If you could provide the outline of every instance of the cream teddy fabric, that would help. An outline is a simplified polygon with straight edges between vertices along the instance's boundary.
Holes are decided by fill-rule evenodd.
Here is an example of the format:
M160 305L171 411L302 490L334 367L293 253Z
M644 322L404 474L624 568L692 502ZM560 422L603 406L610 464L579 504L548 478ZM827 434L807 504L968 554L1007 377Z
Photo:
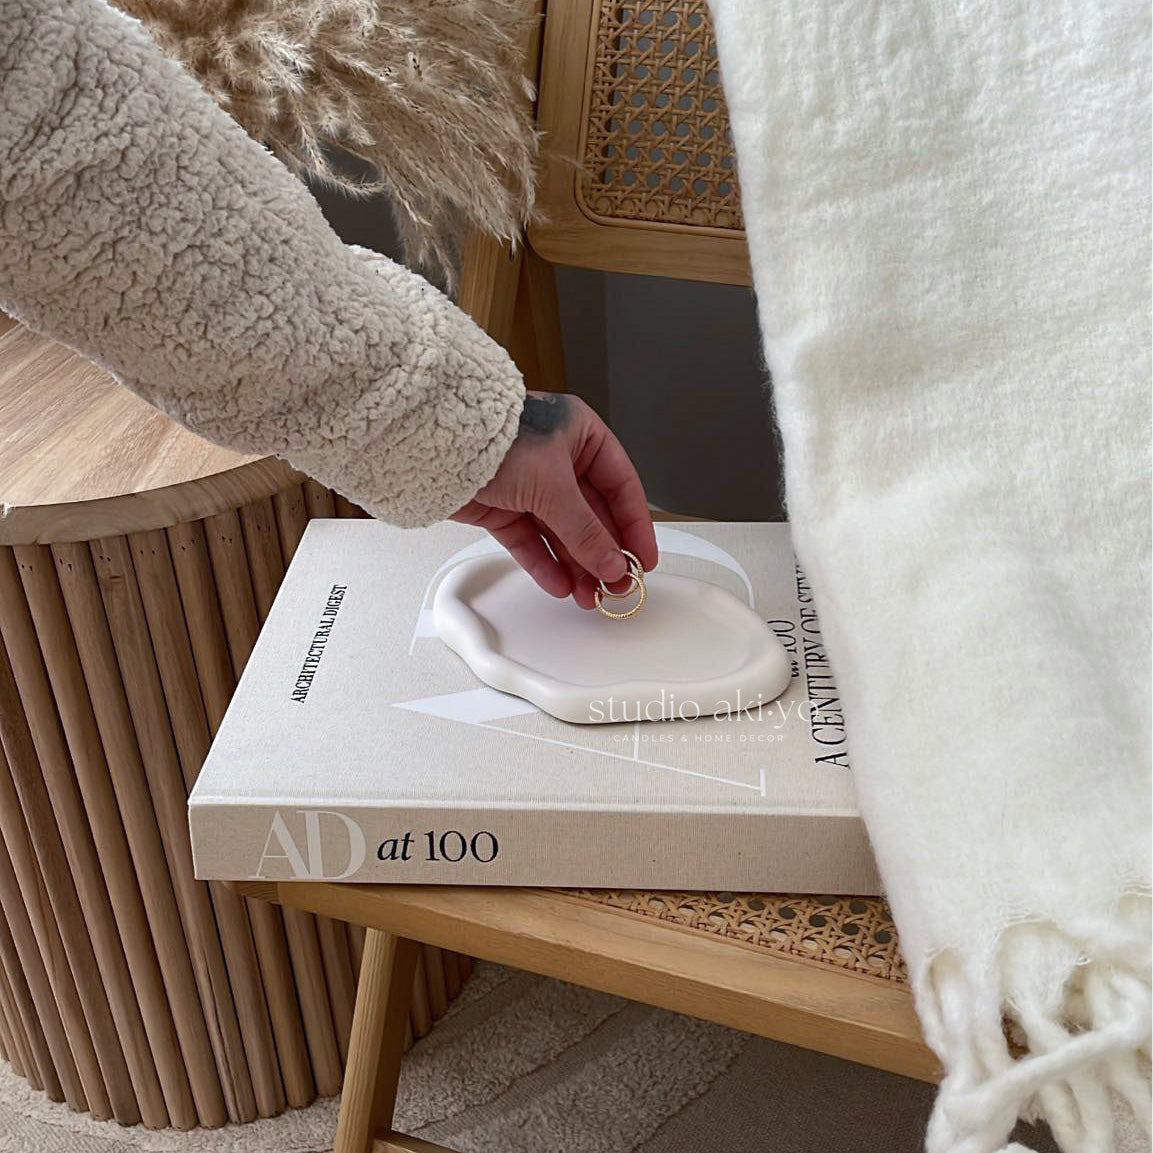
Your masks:
M212 102L195 81L161 53L138 24L96 0L0 0L0 306L31 327L57 338L112 371L126 386L213 442L256 453L274 453L394 524L412 527L443 519L469 500L494 474L517 432L524 386L508 354L425 280L383 257L343 246L302 184Z
M856 789L897 924L926 1037L946 1070L928 1134L929 1153L988 1153L1005 1148L1017 1115L1044 1115L1067 1153L1109 1153L1114 1143L1110 1089L1150 1131L1150 842L1149 433L1150 403L1149 6L1136 0L924 0L904 5L875 0L712 0L766 353L784 444L788 503L796 548L810 579L844 706ZM1018 1060L1002 1036L1003 1013L1027 1053Z

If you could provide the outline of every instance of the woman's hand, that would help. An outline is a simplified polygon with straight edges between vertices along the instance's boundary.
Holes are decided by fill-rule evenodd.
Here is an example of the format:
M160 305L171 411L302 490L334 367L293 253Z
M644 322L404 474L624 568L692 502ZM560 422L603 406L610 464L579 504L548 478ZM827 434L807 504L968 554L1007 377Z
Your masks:
M651 517L639 478L621 445L596 414L582 400L569 394L528 392L518 435L493 479L450 519L485 528L545 591L559 598L572 595L581 607L591 609L598 579L612 586L624 580L628 566L620 548L634 552L647 572L657 564L657 549Z

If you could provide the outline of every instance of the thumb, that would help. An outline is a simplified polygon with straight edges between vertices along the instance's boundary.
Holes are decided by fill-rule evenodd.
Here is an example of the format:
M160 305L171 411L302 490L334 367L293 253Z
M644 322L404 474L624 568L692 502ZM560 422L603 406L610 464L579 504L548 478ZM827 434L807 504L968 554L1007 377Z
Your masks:
M574 483L558 492L549 503L549 507L537 514L542 522L553 532L575 561L595 577L607 583L620 581L628 572L628 562L621 551L621 547L586 501L578 486Z

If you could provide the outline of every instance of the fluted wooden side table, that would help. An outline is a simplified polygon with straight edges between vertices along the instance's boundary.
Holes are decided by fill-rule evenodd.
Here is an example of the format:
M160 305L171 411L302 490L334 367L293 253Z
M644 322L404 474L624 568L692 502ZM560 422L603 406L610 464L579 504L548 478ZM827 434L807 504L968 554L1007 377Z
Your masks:
M0 1051L16 1070L55 1099L104 1119L182 1128L253 1120L339 1091L365 931L333 920L242 898L228 888L193 880L185 801L303 529L312 516L361 515L353 506L275 459L247 458L204 442L141 402L89 363L17 326L0 335L0 817ZM430 946L423 950L410 1013L412 1035L423 1035L467 976L468 959Z

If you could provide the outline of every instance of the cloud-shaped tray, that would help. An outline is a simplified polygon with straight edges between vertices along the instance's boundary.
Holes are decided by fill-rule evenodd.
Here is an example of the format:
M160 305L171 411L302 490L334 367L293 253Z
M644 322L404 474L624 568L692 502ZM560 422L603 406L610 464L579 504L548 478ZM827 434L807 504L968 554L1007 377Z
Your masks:
M734 711L775 699L790 683L790 666L786 652L769 626L750 608L721 587L688 577L656 573L647 575L648 601L641 613L619 622L544 593L509 557L497 554L463 562L444 577L433 603L434 624L441 639L464 660L482 681L494 688L526 699L554 717L573 723L684 719Z

